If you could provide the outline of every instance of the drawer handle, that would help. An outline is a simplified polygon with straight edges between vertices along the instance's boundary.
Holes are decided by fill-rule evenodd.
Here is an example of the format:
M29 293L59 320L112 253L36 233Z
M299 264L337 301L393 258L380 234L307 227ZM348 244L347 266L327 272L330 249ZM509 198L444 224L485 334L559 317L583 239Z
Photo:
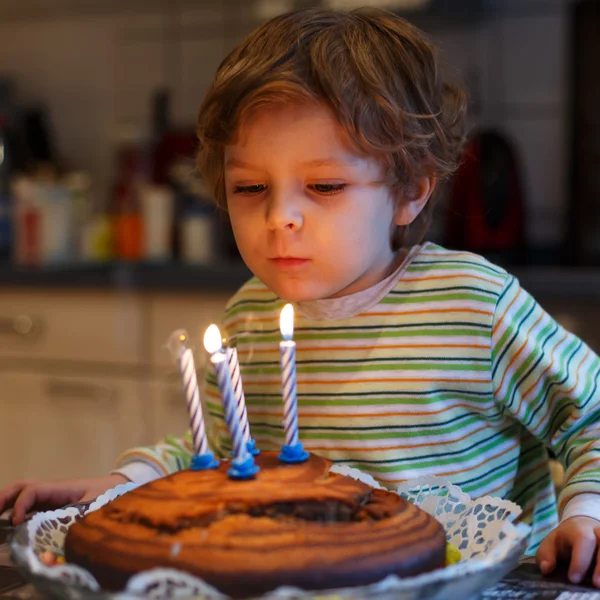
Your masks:
M47 396L56 400L85 400L99 402L114 403L117 398L117 389L113 386L53 379L47 381L45 385L45 391Z
M22 314L15 317L0 317L0 333L18 336L22 338L27 338L31 339L37 337L41 331L42 327L41 321L28 315Z

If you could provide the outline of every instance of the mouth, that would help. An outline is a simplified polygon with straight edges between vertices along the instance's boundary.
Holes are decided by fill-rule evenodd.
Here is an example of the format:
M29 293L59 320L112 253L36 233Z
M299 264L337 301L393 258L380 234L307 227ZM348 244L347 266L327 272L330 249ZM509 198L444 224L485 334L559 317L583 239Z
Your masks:
M276 257L270 259L269 258L270 262L279 268L284 269L296 269L304 265L309 262L309 259L296 257Z

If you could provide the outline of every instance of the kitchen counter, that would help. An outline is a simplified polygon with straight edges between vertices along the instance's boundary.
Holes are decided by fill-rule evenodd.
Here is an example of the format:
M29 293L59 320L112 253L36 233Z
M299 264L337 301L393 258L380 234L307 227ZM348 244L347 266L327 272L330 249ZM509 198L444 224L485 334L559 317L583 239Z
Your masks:
M178 263L157 264L145 263L117 263L32 267L20 267L8 264L0 264L0 288L18 287L88 288L113 289L117 290L130 289L137 291L235 291L252 275L242 262L199 266L195 266Z
M195 266L178 263L157 264L131 263L88 264L64 266L48 266L37 268L28 268L0 264L0 288L28 287L33 288L95 288L107 290L163 291L189 292L234 291L252 275L242 262ZM573 298L583 300L600 301L600 268L538 267L516 267L507 269L519 278L520 284L536 298Z

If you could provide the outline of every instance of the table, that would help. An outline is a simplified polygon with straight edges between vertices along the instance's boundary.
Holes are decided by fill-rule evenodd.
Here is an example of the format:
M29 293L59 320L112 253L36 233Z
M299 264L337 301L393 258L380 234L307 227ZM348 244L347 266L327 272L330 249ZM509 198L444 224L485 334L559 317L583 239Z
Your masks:
M518 567L493 587L484 592L479 600L490 600L498 598L506 600L600 600L600 591L592 587L590 581L584 581L582 585L573 585L567 581L564 569L552 576L547 578L542 577L533 559L529 557L523 559ZM44 596L38 592L20 576L10 562L8 548L6 541L11 532L12 528L8 522L0 520L0 600L45 600Z

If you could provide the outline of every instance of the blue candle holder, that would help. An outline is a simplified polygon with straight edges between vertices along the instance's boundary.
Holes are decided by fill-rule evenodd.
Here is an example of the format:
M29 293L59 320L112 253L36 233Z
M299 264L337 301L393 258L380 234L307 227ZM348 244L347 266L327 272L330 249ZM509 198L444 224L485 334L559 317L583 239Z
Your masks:
M192 457L189 469L196 471L210 469L215 469L220 465L219 460L215 459L213 453L209 451L209 452L201 454L196 454Z
M232 459L230 468L228 471L228 475L233 479L249 479L255 476L261 469L255 464L252 454L249 454L245 457Z
M309 457L309 453L305 451L301 442L293 445L282 445L281 450L279 457L278 457L280 461L292 464L305 462Z
M252 453L252 456L257 456L260 454L260 450L256 447L256 443L253 438L250 438L246 443L246 448L251 455ZM233 450L228 454L231 454L231 456L235 456L235 452Z
M247 442L246 446L247 446L248 451L254 456L256 456L260 454L260 450L256 447L256 443L254 439L250 438Z

